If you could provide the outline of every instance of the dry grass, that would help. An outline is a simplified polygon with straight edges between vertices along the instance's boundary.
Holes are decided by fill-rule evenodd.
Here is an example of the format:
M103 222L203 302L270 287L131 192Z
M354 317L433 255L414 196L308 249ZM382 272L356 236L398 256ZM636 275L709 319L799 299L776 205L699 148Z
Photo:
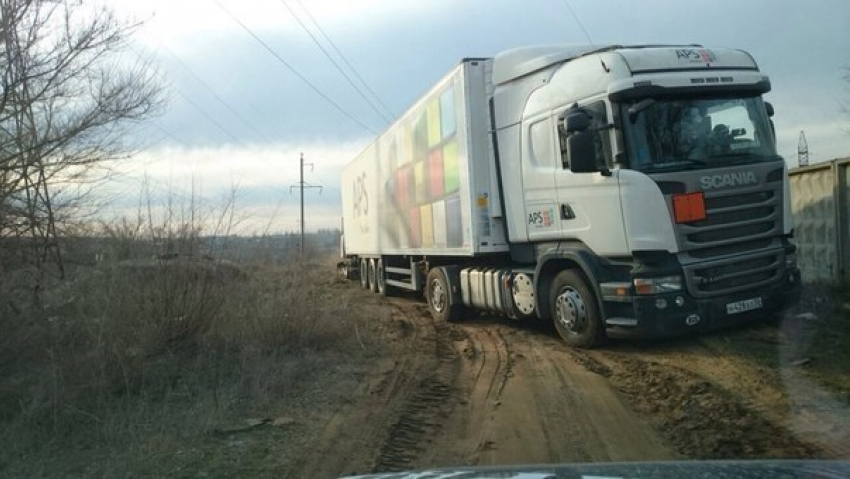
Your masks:
M272 264L260 258L239 264L214 259L216 254L151 260L143 240L123 236L112 243L126 259L135 249L146 252L135 259L114 260L72 268L68 279L46 290L41 308L22 308L23 300L14 303L10 281L0 283L11 299L0 310L0 476L174 474L176 465L209 459L174 458L175 449L202 441L225 425L250 417L271 417L285 412L287 401L310 394L322 375L346 373L339 365L354 365L365 353L361 338L356 337L344 298L334 294L334 274L329 261L316 264ZM198 240L190 235L183 240Z

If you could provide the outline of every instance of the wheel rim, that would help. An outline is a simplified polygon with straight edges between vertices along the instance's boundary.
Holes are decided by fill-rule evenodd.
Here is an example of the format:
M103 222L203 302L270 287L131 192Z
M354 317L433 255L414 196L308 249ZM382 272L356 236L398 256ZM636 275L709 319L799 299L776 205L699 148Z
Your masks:
M561 326L571 334L579 334L585 330L587 325L587 311L586 306L581 296L578 291L571 287L567 287L556 297L556 319Z
M376 274L375 273L375 264L374 260L370 260L369 263L368 271L369 279L369 288L373 290L373 287L376 283L375 278Z
M445 290L439 280L436 279L431 281L430 290L430 300L432 308L438 313L442 313L446 307L447 298Z

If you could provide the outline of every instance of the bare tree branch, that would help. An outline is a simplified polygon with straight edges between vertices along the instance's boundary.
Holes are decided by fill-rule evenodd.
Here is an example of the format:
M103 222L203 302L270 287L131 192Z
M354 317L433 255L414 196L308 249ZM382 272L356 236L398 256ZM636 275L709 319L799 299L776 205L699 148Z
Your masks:
M122 138L131 126L161 112L165 99L155 68L143 61L128 62L122 54L128 52L130 38L141 24L119 21L110 9L91 7L83 0L0 0L0 238L14 236L31 240L35 265L42 271L51 254L62 269L56 244L57 224L71 218L70 213L78 209L80 197L70 193L84 194L85 189L73 189L66 186L87 182L99 166L128 154Z

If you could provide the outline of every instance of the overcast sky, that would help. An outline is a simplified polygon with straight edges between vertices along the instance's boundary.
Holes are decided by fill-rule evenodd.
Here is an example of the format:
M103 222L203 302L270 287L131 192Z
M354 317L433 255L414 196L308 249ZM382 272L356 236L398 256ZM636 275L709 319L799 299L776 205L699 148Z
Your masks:
M235 187L237 204L244 219L238 231L295 231L298 227L298 194L288 188L298 182L299 152L315 166L304 179L324 189L308 191L307 229L338 227L340 214L339 171L364 148L394 119L463 57L489 57L512 47L542 44L587 44L589 36L594 44L681 43L749 50L772 81L773 89L766 98L774 104L780 153L795 167L799 132L805 130L812 163L850 155L850 115L842 111L842 105L850 106L850 88L842 79L850 62L850 3L846 0L715 0L711 2L676 0L210 0L108 0L117 13L146 21L136 37L134 53L156 62L163 74L172 101L166 114L136 130L148 147L122 168L126 174L115 186L123 192L113 211L118 215L137 205L140 180L146 176L158 191L187 192L193 187L206 204L215 205ZM370 88L378 95L374 108L361 97L314 43L287 7L291 8L341 66L346 67L316 27L317 23L369 86L359 87L367 95ZM313 84L318 93L288 68L284 62Z

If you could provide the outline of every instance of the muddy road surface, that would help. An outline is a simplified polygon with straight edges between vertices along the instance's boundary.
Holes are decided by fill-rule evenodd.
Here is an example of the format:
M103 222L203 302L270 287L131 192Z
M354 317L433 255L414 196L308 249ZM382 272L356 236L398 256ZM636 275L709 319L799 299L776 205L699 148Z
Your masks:
M433 322L424 303L412 297L382 298L376 296L358 296L385 313L376 318L384 347L375 366L324 423L317 426L291 470L291 477L331 477L348 474L404 470L459 465L482 465L738 458L846 458L850 452L850 438L845 431L846 407L825 410L789 396L785 380L712 348L717 337L655 342L614 342L602 350L582 351L568 349L550 324L537 321L516 322L500 317L478 316L453 324Z

